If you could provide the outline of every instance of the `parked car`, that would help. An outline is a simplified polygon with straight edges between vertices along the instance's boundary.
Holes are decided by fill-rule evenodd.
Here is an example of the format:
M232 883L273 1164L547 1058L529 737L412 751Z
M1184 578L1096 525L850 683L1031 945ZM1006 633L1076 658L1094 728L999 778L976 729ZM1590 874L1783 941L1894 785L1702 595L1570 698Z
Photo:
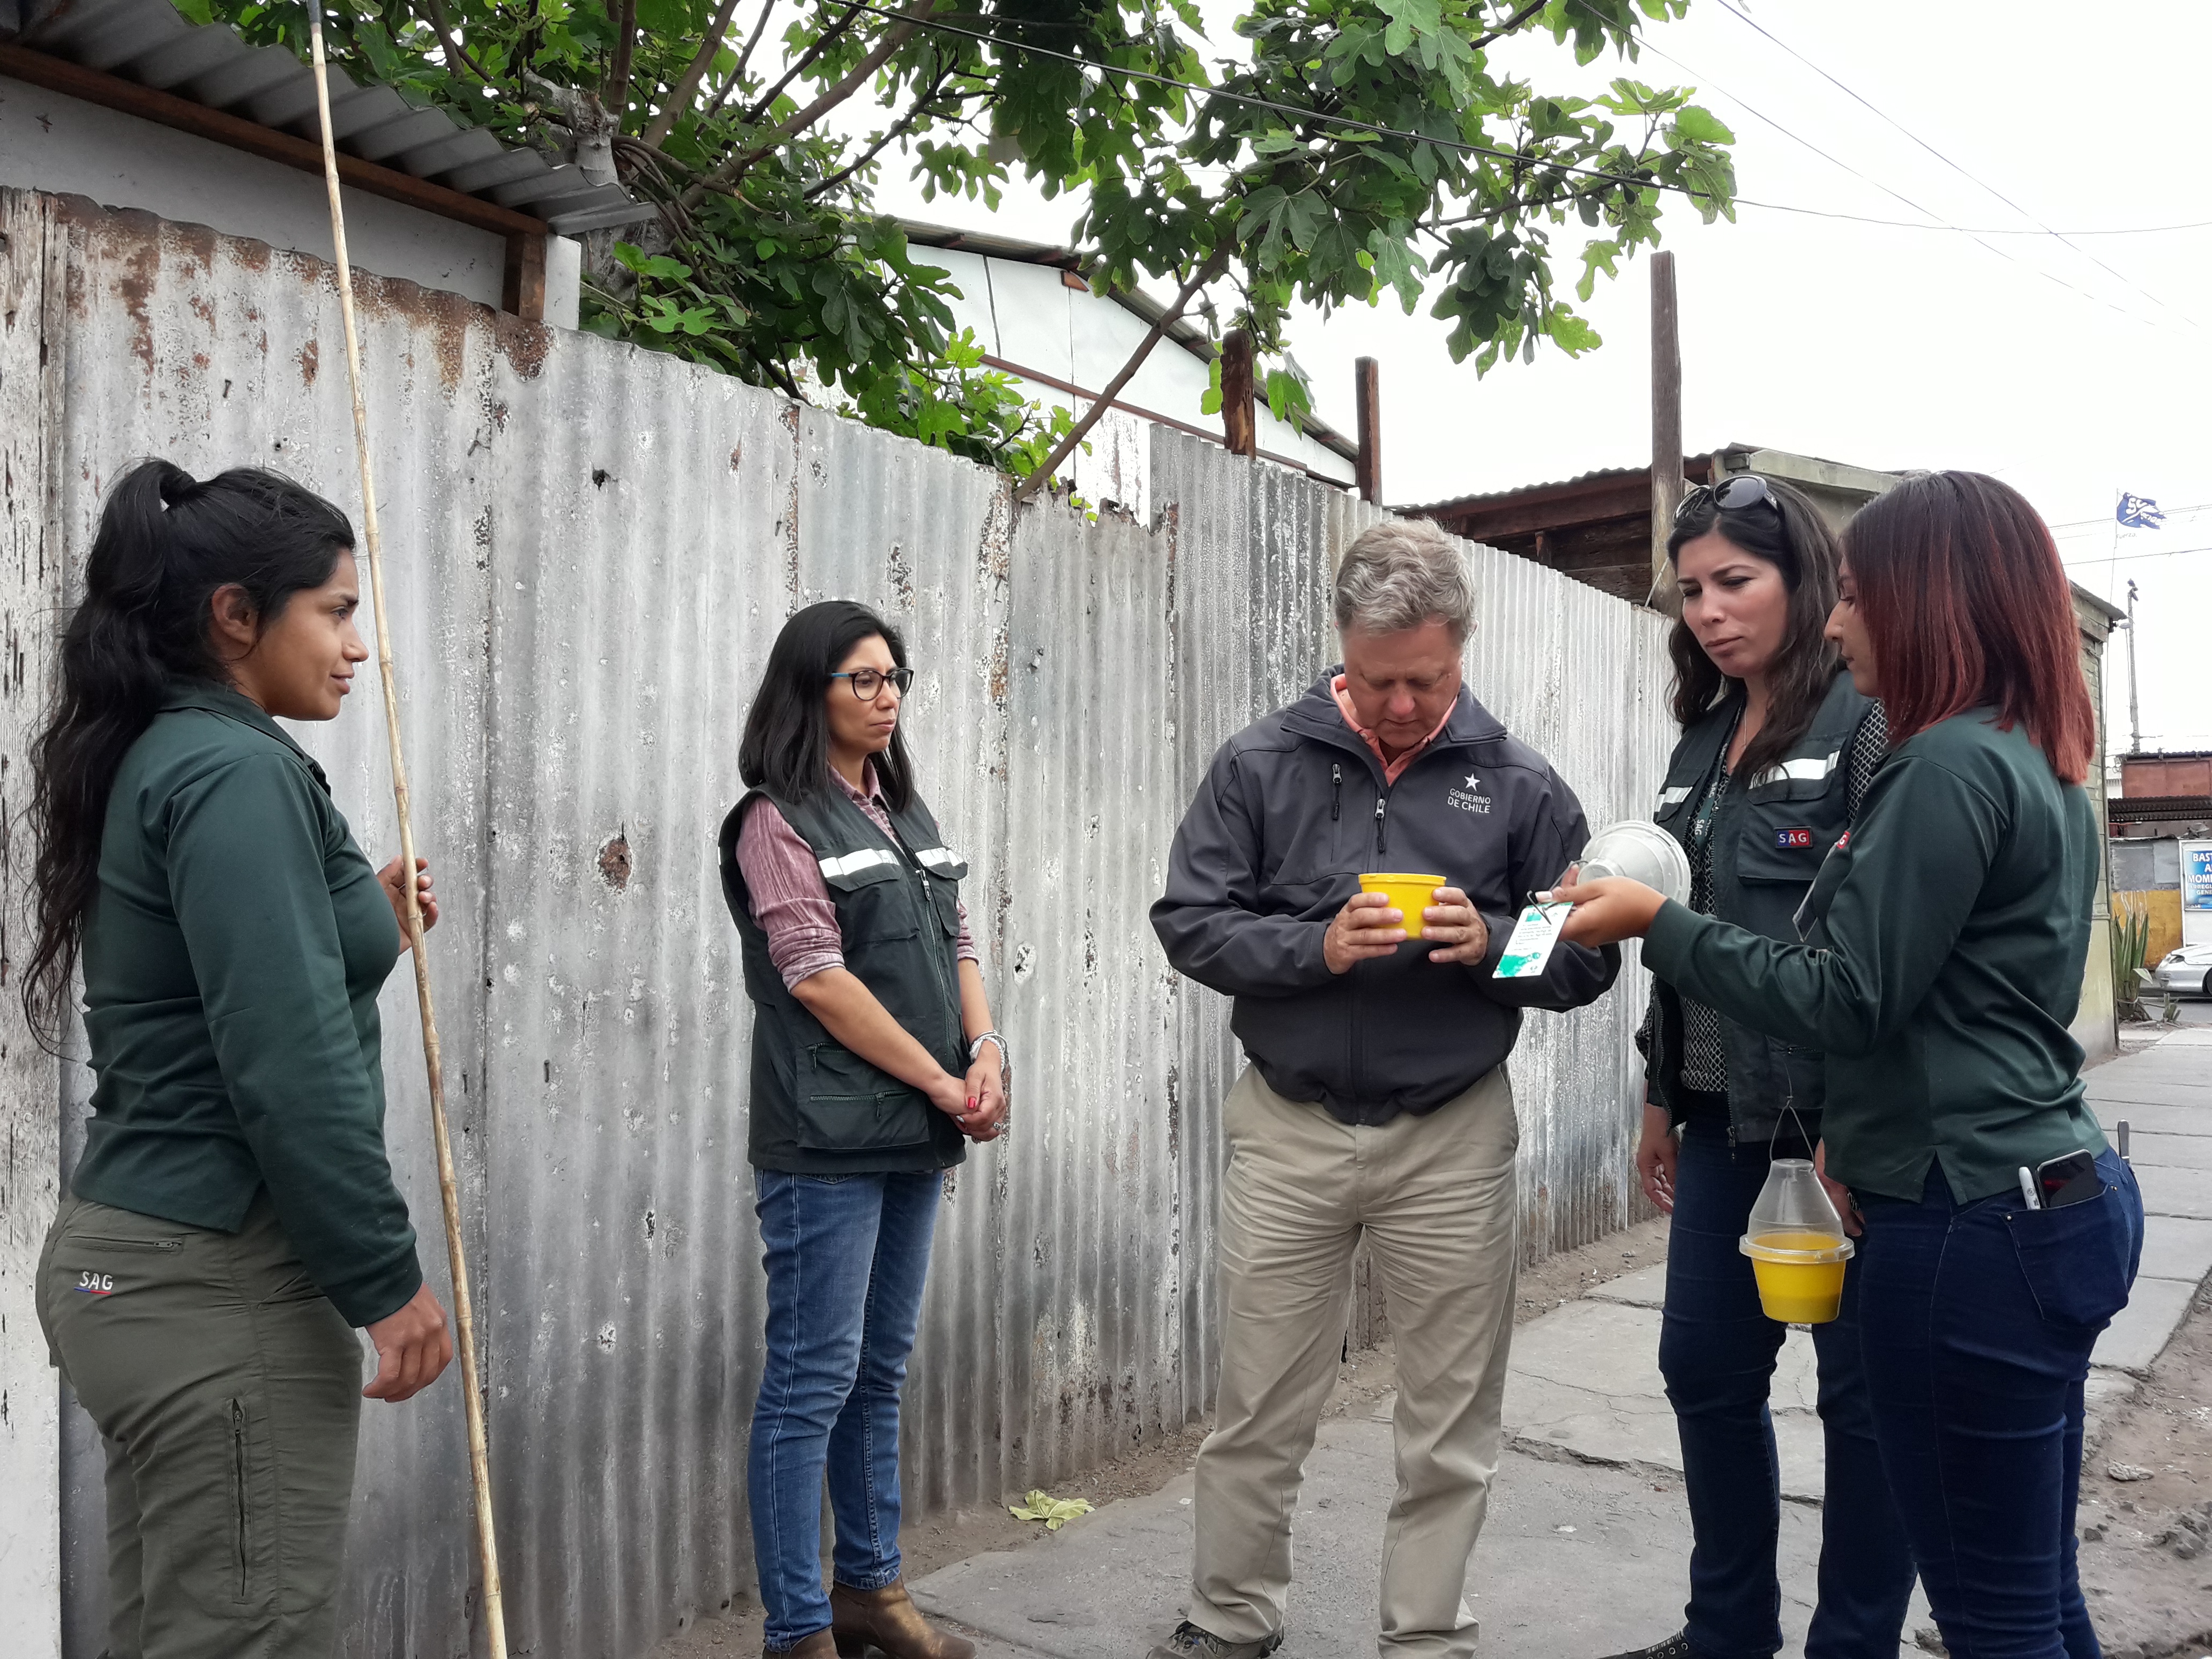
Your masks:
M2212 997L2212 942L2184 946L2170 953L2158 965L2151 975L2157 988L2169 993Z

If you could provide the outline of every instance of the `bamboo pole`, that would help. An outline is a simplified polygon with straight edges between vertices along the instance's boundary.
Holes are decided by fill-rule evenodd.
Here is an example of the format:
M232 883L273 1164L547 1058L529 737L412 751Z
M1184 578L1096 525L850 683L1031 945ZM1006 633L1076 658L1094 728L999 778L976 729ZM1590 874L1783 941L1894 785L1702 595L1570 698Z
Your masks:
M320 4L308 6L319 114L349 373L363 510L363 532L404 876L408 939L413 960L462 1375L471 1478L483 1587L483 1607L490 1659L507 1659L501 1586L496 1550L483 1401L478 1379L472 1309L462 1236L458 1193L446 1111L441 1056L423 937L408 778L403 746L368 427L356 322L330 102Z

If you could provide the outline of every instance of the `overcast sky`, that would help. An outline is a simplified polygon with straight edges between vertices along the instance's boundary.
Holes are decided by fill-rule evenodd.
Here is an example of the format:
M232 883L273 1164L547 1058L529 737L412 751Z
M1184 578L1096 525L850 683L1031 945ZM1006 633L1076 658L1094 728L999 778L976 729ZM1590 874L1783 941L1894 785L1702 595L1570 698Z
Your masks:
M2154 0L2106 11L2039 0L1729 0L1835 81L1826 80L1716 0L1696 0L1682 21L1654 27L1640 66L1605 58L1582 71L1547 39L1516 45L1511 64L1547 91L1588 91L1623 71L1659 84L1689 84L1733 130L1742 198L1869 218L2032 233L1972 238L1945 230L1889 228L1751 206L1709 228L1686 203L1669 207L1662 223L1678 263L1686 446L1693 453L1738 441L1880 468L1966 467L1989 471L2023 489L2054 526L2077 581L2124 605L2130 577L2139 585L2141 720L2145 747L2212 747L2212 226L2152 235L2043 235L2212 222L2202 70L2212 59L2212 8L2197 0ZM1299 321L1292 342L1325 416L1349 430L1353 358L1381 360L1386 498L1418 502L1641 463L1649 456L1647 266L1638 262L1583 307L1605 344L1577 361L1548 351L1479 379L1443 351L1444 325L1395 303ZM963 225L991 222L979 204L922 202L894 165L879 191L883 207ZM1010 191L997 228L1039 239L1066 235L1073 210ZM2122 489L2156 499L2170 515L2156 532L2116 531L2113 501ZM2127 647L2118 639L2108 658L2114 748L2127 744ZM1234 4L1206 0L1215 54L1235 54ZM1569 290L1579 264L1578 228L1555 233Z

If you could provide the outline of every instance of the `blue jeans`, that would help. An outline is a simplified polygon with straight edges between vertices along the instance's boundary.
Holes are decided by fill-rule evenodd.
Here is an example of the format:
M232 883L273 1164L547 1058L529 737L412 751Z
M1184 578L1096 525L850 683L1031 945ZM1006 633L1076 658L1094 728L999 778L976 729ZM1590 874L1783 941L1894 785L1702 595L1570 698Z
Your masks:
M811 1176L756 1170L756 1191L768 1285L765 1364L751 1426L748 1496L769 1649L785 1650L832 1623L820 1570L821 1504L825 1468L835 1525L835 1580L860 1590L880 1589L901 1577L898 1431L901 1389L916 1332L941 1186L939 1172Z
M1763 1315L1750 1262L1738 1249L1774 1149L1765 1142L1729 1145L1725 1129L1695 1122L1686 1126L1680 1149L1659 1363L1675 1413L1693 1531L1686 1632L1692 1647L1711 1659L1766 1659L1783 1647L1777 1557L1782 1497L1768 1392L1787 1328ZM1861 1357L1857 1315L1863 1271L1856 1261L1847 1272L1841 1317L1814 1329L1826 1455L1826 1487L1817 1605L1806 1644L1807 1659L1894 1659L1915 1575L1905 1536L1881 1471Z
M2012 1192L1956 1205L1939 1165L1931 1169L1921 1201L1863 1200L1868 1225L1862 1246L1863 1349L1881 1455L1943 1642L1954 1659L2097 1659L2100 1650L2076 1578L2075 1518L2083 1434L2083 1387L2095 1338L2127 1300L2140 1255L2144 1223L2135 1176L2109 1149L2097 1159L2106 1191L2085 1203L2042 1212L2024 1210Z

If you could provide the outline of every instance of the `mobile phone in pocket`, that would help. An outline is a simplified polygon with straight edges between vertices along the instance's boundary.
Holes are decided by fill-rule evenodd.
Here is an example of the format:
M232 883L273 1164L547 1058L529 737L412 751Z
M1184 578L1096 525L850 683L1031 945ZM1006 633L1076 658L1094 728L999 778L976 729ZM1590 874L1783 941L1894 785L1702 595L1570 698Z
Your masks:
M2094 1154L2080 1149L2039 1164L2036 1171L2036 1188L2043 1208L2052 1209L2094 1199L2104 1191L2104 1182L2096 1168Z

